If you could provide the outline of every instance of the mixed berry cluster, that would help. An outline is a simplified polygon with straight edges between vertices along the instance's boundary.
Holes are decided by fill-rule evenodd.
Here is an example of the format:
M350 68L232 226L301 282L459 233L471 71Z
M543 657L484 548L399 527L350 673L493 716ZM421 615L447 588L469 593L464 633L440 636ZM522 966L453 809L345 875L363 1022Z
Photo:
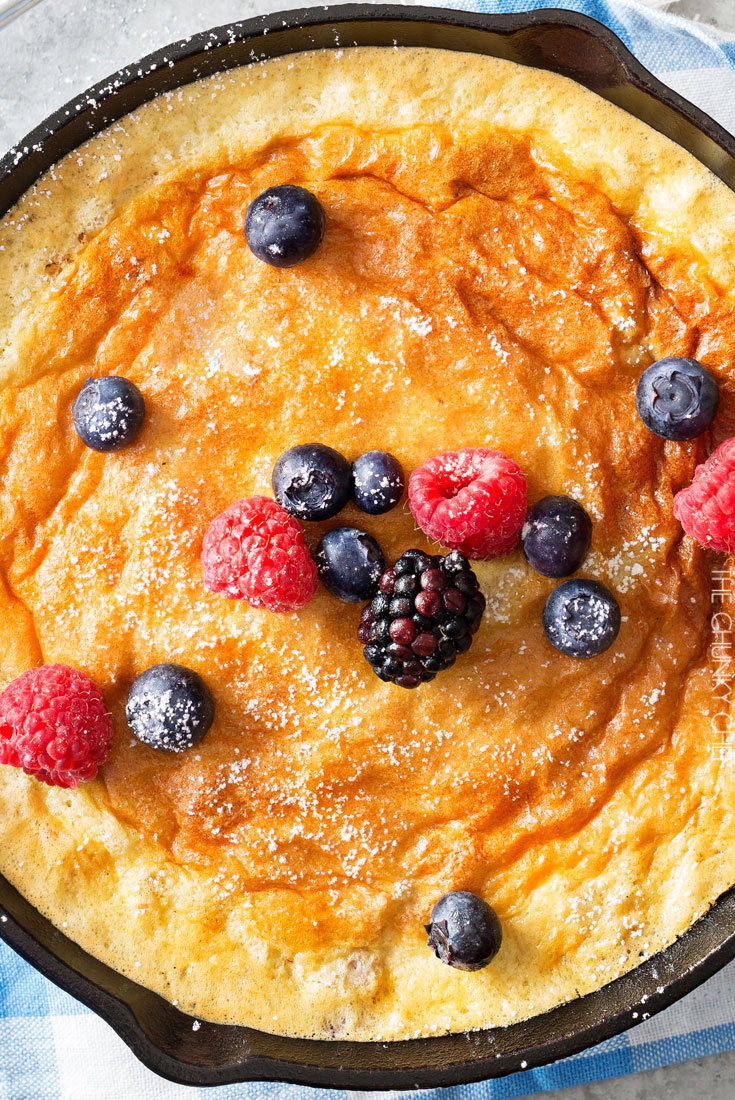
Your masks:
M12 765L50 785L71 788L96 776L98 768L108 758L113 742L112 721L99 688L85 673L62 664L48 664L28 670L15 679L0 695L0 763ZM183 752L199 742L211 726L214 716L214 704L210 693L201 677L192 670L176 664L161 664L150 667L135 679L128 694L126 714L131 730L140 741L162 751Z
M593 525L579 503L566 496L548 496L527 510L526 480L518 464L495 449L471 448L438 454L413 472L408 485L408 505L420 529L453 552L444 557L410 549L387 572L384 552L372 534L344 525L324 534L311 557L300 521L311 522L332 518L351 500L373 514L381 514L396 506L404 490L404 473L398 460L387 452L371 451L350 464L342 454L322 444L299 444L280 455L272 472L274 498L256 497L237 502L213 521L204 538L202 556L204 583L212 591L275 611L292 611L307 605L316 592L317 576L332 594L344 602L371 601L364 609L358 635L369 663L381 679L409 688L429 681L469 648L486 603L468 560L491 560L511 552L521 539L528 562L547 577L563 578L579 570L589 549ZM547 603L542 622L548 638L564 655L586 658L603 652L616 638L621 617L615 596L596 581L577 579L560 586Z
M669 357L653 363L642 375L637 386L636 403L640 419L649 430L664 439L677 442L692 441L709 429L718 411L720 396L716 379L701 363L691 358ZM696 471L692 485L681 490L675 495L673 510L685 531L705 547L724 553L735 553L735 438L723 442Z
M318 577L336 597L349 603L371 597L386 564L383 553L375 538L358 528L339 527L324 535L311 558L301 522L315 522L333 518L351 500L364 511L376 515L388 511L400 501L404 488L404 475L399 461L386 452L372 451L360 456L352 465L337 451L321 443L293 446L279 457L273 469L272 484L275 499L257 496L238 501L214 519L204 536L202 554L203 577L206 588L231 599L245 599L252 607L262 607L275 612L289 612L305 607L315 595Z

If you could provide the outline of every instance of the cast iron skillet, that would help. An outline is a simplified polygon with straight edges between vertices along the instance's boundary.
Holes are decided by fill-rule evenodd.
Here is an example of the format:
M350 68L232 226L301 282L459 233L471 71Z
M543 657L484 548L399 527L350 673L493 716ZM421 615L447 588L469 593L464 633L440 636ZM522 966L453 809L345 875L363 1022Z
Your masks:
M149 1068L185 1085L216 1085L258 1079L357 1089L407 1089L459 1084L534 1067L565 1057L629 1028L643 1015L656 1013L696 987L735 956L735 889L729 892L674 945L602 989L528 1021L474 1033L390 1043L358 1043L286 1039L240 1027L203 1023L195 1030L192 1018L87 954L38 913L10 884L0 878L0 936L51 980L100 1014ZM431 46L493 55L567 75L632 113L686 148L735 189L735 139L707 116L657 81L605 26L576 13L551 9L522 14L491 16L439 9L359 5L308 9L270 15L218 28L172 45L123 70L56 112L0 162L0 217L47 168L92 135L157 94L215 72L255 60L308 49L368 45Z

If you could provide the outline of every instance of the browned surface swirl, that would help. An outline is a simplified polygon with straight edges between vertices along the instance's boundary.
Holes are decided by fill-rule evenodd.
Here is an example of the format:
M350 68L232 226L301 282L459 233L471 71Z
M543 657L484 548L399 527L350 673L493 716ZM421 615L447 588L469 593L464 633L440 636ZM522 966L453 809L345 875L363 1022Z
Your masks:
M689 480L703 444L666 444L643 429L634 409L635 382L643 367L662 354L694 354L724 380L733 363L733 312L690 255L660 258L597 190L541 164L528 143L491 131L457 137L435 126L382 135L334 126L267 148L252 161L162 186L134 202L88 245L37 333L38 380L0 395L0 560L9 675L45 659L83 667L101 684L116 720L116 744L101 780L114 815L160 842L178 864L208 868L220 878L223 896L248 890L263 898L256 915L270 940L293 948L333 942L370 943L387 923L415 931L438 894L460 887L482 891L510 921L516 901L554 871L553 842L578 834L640 763L662 756L669 786L681 762L667 757L687 679L705 655L711 589L705 564L671 517L672 494ZM269 490L270 470L282 449L311 439L326 442L352 458L370 448L398 454L408 472L438 450L477 445L499 447L522 464L532 500L560 491L581 500L595 518L592 554L583 571L615 589L624 615L618 643L589 663L562 657L544 639L540 609L553 584L533 572L519 554L477 569L489 610L471 651L434 682L410 693L378 682L364 661L355 635L360 608L339 603L322 590L306 611L281 617L226 601L203 590L198 555L208 521L234 499ZM204 675L217 701L216 723L198 750L168 757L135 742L124 722L124 700L133 677L154 662L186 663ZM324 245L312 260L287 272L268 268L250 255L241 232L246 205L267 185L296 182L316 191L328 214ZM145 394L149 418L136 444L117 455L99 455L82 447L72 428L71 404L85 376L109 373L130 376ZM330 524L309 526L309 540L344 522L370 530L392 560L410 545L424 545L406 508L373 520L350 508ZM652 804L648 830L692 814L685 783L678 803ZM733 406L724 386L720 430L729 435Z

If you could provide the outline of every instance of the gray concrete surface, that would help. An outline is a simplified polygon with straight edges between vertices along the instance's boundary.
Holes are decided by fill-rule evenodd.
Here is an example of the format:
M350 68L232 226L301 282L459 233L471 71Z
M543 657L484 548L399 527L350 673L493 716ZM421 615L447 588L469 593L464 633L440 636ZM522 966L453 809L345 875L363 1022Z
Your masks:
M544 1099L555 1100L732 1100L735 1096L735 1052L729 1052L704 1059L693 1060L682 1064L579 1087L541 1094Z
M642 0L642 2L684 17L697 20L714 25L725 31L735 33L735 0L674 0L668 3L662 3L655 0Z
M298 5L298 0L131 0L44 0L0 32L0 150L6 150L56 107L112 71L173 40L199 30L232 20ZM735 1100L735 1051L645 1073L545 1094L558 1100L659 1100ZM641 0L653 7L712 24L735 35L735 0Z

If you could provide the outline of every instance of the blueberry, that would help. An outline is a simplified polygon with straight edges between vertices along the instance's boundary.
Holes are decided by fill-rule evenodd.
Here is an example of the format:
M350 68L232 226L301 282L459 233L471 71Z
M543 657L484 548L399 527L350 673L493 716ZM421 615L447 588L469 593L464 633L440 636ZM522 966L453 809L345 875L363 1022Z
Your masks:
M351 468L346 459L337 451L323 444L311 443L297 445L283 453L275 463L272 478L272 486L278 503L296 518L303 520L323 520L335 516L349 501L352 490Z
M352 470L353 480L353 494L356 505L363 511L371 515L379 515L387 512L398 504L403 494L405 486L405 476L400 462L389 453L377 449L363 454L353 464Z
M502 938L502 928L496 913L482 898L468 891L453 891L442 896L433 908L429 925L425 926L429 936L429 945L441 961L456 968L467 971L475 971L487 966L500 949Z
M686 441L701 435L711 424L717 412L719 401L718 385L711 373L695 359L669 357L656 362L644 371L639 381L636 396L636 405L640 418L648 429L662 438L677 441Z
M588 658L599 655L610 647L618 635L621 621L620 609L616 598L608 588L596 581L583 579L574 579L563 582L551 593L546 602L542 618L544 630L549 641L564 655L580 658Z
M524 556L535 570L548 577L561 577L568 576L580 568L589 550L593 523L584 508L572 498L562 495L545 496L529 510L521 532Z
M100 452L111 452L119 450L132 443L141 430L145 416L145 404L141 391L130 381L120 375L87 379L73 404L73 419L75 428L82 441L90 448Z
M314 195L303 187L291 185L281 185L266 189L251 202L246 213L244 228L247 244L257 258L273 267L286 268L296 265L312 256L321 243L325 229L325 215L322 206Z
M127 721L137 739L157 749L169 752L179 753L191 748L200 742L212 724L214 716L214 702L206 685L197 672L177 664L164 663L150 667L135 679L130 689L126 707Z
M347 527L339 527L329 532L320 540L314 556L320 578L330 592L344 602L354 602L369 599L377 593L379 580L385 568L384 555L377 541L370 535L358 529Z

